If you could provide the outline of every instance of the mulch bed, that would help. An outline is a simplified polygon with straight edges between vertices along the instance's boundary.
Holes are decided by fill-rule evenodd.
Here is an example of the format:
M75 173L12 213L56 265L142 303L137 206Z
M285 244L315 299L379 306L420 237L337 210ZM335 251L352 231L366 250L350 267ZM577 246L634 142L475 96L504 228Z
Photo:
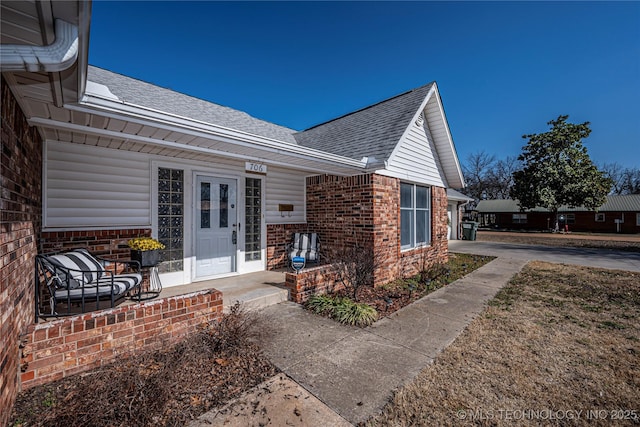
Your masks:
M10 426L181 426L212 408L218 407L277 373L277 369L269 362L255 343L257 336L267 333L264 322L258 322L253 313L243 313L238 305L217 324L209 325L176 345L124 358L108 366L70 377L20 393L12 412Z
M449 253L449 263L434 266L427 271L412 278L399 280L376 288L364 286L358 289L357 302L370 305L377 310L380 318L386 317L430 293L452 282L461 278L494 259L496 257L465 254L459 254ZM336 295L351 297L353 296L343 291L338 291Z

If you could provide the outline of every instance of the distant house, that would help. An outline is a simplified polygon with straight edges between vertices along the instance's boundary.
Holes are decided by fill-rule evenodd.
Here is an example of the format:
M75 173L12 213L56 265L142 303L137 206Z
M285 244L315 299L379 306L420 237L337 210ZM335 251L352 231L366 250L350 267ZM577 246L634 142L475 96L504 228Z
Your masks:
M640 195L612 195L607 197L607 201L594 212L581 207L572 207L564 206L559 209L559 224L562 229L566 227L571 231L626 233L640 233ZM543 208L537 208L525 210L520 209L516 200L481 200L476 208L481 226L517 230L547 230L553 227L554 219L549 211Z

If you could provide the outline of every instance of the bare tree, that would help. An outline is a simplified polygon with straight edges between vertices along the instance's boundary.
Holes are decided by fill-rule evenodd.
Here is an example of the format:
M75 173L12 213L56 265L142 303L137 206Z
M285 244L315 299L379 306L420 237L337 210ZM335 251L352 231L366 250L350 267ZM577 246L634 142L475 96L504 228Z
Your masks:
M640 194L640 169L635 168L633 169L625 169L622 188L623 188L623 194Z
M521 165L517 157L510 156L504 159L496 161L492 169L488 174L487 178L486 191L485 189L487 199L506 199L510 198L510 191L513 185L513 173L520 169Z
M462 166L467 187L463 190L466 194L474 198L478 201L487 198L486 192L488 177L494 166L496 159L494 155L490 155L483 151L477 153L473 153L467 156L466 163Z
M600 168L612 181L612 189L610 194L616 195L623 194L624 188L624 170L622 166L618 163L603 163Z
M612 180L613 184L610 194L614 195L633 194L640 194L640 168L624 168L618 163L613 163L605 163L599 168Z

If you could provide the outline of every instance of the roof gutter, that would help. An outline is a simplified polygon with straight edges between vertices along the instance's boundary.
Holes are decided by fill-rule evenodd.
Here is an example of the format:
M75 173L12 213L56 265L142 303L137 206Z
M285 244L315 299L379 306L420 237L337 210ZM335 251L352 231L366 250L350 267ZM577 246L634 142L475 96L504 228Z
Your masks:
M45 46L7 45L0 45L0 68L1 72L14 71L41 72L58 72L69 68L74 64L78 56L78 27L60 19L55 19L55 40L52 44Z

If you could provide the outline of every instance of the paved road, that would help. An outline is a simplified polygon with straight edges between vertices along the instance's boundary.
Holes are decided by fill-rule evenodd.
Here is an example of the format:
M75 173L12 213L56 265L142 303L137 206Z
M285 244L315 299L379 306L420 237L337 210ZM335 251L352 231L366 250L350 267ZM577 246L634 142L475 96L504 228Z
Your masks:
M570 248L491 242L458 240L449 242L449 251L454 252L487 255L523 260L536 260L552 262L631 271L640 272L640 253L636 252L617 251L603 249L581 248Z

